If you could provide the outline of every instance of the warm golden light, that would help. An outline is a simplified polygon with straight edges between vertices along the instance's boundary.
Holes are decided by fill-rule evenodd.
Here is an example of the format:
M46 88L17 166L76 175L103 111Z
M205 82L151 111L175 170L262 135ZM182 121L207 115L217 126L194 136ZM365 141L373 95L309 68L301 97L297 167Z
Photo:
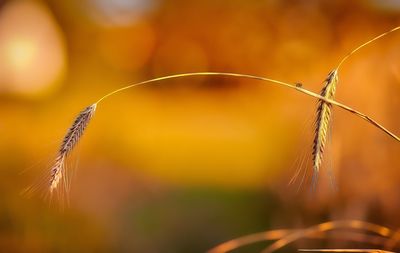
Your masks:
M6 54L6 58L9 62L11 67L22 70L28 67L31 65L35 58L37 53L37 50L32 42L28 40L20 39L21 40L16 39L15 41L11 41L6 45L7 49Z
M346 58L349 53L379 35L400 26L400 5L394 0L326 1L227 1L119 0L0 0L0 252L210 252L258 252L273 253L295 252L299 249L341 249L383 249L392 251L342 251L346 253L400 253L400 146L394 135L400 136L400 29L370 43ZM318 98L303 94L326 94L325 81L329 72L338 66L345 59L339 70L335 101L364 113L365 117L331 106L329 115L318 110ZM320 154L321 170L315 171L313 163L316 153ZM327 118L329 126L318 132L316 126ZM392 133L384 132L367 119L372 119ZM323 149L313 148L315 141L326 143ZM312 184L312 174L319 174L318 183ZM205 73L237 73L230 75L202 75ZM95 109L84 109L100 100ZM237 74L262 77L249 79Z
M0 89L22 94L32 94L46 91L52 85L59 81L63 74L65 69L65 50L62 35L52 15L47 8L36 2L21 1L17 2L11 2L3 8L0 15Z

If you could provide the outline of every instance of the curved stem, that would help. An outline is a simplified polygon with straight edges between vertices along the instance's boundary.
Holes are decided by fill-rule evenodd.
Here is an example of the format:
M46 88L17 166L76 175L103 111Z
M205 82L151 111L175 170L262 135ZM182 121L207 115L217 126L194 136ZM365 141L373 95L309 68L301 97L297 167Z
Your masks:
M299 86L268 78L251 75L243 74L232 73L216 72L196 72L194 73L187 73L171 75L148 80L141 82L132 84L121 88L111 92L107 94L98 100L94 105L98 106L97 105L105 99L111 96L126 90L134 87L152 83L170 79L180 78L194 76L226 76L244 78L256 80L269 82L288 88L292 89L312 97L325 101L325 102L336 106L354 114L376 127L400 143L400 138L373 119L365 114L358 111L350 107L343 104L327 98Z
M387 238L395 233L389 228L374 224L355 220L340 220L338 221L333 221L324 223L305 229L291 229L273 230L247 235L230 240L220 244L207 251L207 253L226 253L241 247L251 244L263 241L276 240L280 242L278 246L274 244L271 245L272 249L268 249L273 251L294 241L303 238L323 239L327 236L327 232L335 229L358 230L376 233L378 235L370 235L363 233L346 233L342 230L335 238L343 240L349 240L380 245L386 242Z
M291 234L275 242L262 251L261 253L271 253L301 238L303 238L317 232L324 232L333 230L338 229L343 229L348 228L368 231L374 233L383 237L390 237L393 233L393 231L386 227L362 221L352 220L344 220L342 221L335 221L323 223Z
M156 78L136 83L126 86L111 92L107 94L98 100L95 104L99 103L105 99L113 95L134 87L165 80L172 79L187 77L196 76L224 76L237 77L253 79L272 82L278 84L292 88L296 88L295 86L287 83L272 79L252 75L244 74L231 73L215 72L196 72L192 73L186 73L170 75Z
M336 69L337 71L345 61L352 55L359 50L371 43L387 35L400 29L400 26L398 26L384 33L379 35L368 41L362 44L353 50L349 53L341 60Z

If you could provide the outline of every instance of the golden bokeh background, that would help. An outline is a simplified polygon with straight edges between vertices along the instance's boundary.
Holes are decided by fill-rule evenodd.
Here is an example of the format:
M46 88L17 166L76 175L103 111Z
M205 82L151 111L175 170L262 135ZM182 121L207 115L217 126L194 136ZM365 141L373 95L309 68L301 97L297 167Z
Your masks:
M400 227L398 215L400 208L400 144L356 116L335 108L332 135L327 154L325 167L332 167L337 183L336 192L323 183L315 193L307 189L299 193L288 184L302 157L310 157L313 113L316 105L315 99L270 83L227 77L192 77L166 81L131 89L107 99L100 105L82 140L70 160L70 166L76 168L72 183L69 207L62 210L36 196L28 198L19 193L49 167L64 134L78 112L107 93L128 84L166 75L199 71L232 72L263 76L291 83L301 82L305 88L318 92L326 76L348 52L367 40L400 24L400 4L391 0L324 1L261 1L73 0L22 1L0 1L0 250L7 252L203 252L219 243L238 236L274 228L306 226L332 219L352 218L376 222L395 228ZM367 114L400 135L400 31L381 39L358 52L344 64L339 74L337 100ZM263 244L242 252L256 252Z

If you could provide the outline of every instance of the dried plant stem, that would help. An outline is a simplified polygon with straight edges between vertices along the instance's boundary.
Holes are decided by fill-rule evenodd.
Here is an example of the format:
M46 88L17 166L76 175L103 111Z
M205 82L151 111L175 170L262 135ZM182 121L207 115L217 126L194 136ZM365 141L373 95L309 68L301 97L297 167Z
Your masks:
M180 78L194 76L224 76L233 77L244 78L263 81L269 82L288 88L292 89L312 97L316 98L325 102L328 104L331 104L354 114L359 117L368 122L388 135L392 138L399 142L400 142L400 138L396 135L374 120L370 117L352 108L334 100L325 97L301 87L295 85L272 79L268 78L245 74L230 73L220 72L196 72L194 73L186 73L166 76L153 79L129 85L119 89L107 94L98 100L95 104L96 105L103 101L105 99L115 94L134 87L152 83L170 79Z
M362 44L353 50L349 53L341 60L336 69L336 70L340 70L339 69L346 60L356 52L368 45L377 40L394 32L398 30L400 30L400 26L398 26L384 33L379 35L368 41Z
M353 220L344 220L342 221L334 221L323 223L313 227L304 229L280 230L274 230L252 234L230 240L218 245L206 252L209 253L225 253L250 244L263 241L274 240L279 240L270 246L274 248L270 252L280 248L296 240L303 238L326 238L326 232L337 229L358 230L374 233L378 235L372 235L356 233L346 233L342 231L333 238L376 244L377 245L381 245L387 241L387 237L391 236L394 232L388 228L378 225L361 221Z
M60 148L59 152L53 167L51 169L50 188L50 192L57 188L64 171L65 161L67 157L81 137L86 127L93 115L99 103L110 96L131 88L138 86L175 78L180 78L192 76L224 76L237 77L257 80L270 82L284 87L292 89L307 95L318 99L324 102L324 107L334 105L347 111L352 113L368 122L382 131L400 143L400 138L388 130L380 124L368 116L350 107L329 98L329 96L320 95L301 87L276 80L252 75L232 73L214 72L197 72L195 73L188 73L166 76L145 81L126 86L120 89L114 91L102 97L95 103L88 107L79 114L67 133Z
M290 229L288 230L274 230L252 234L230 240L219 245L207 251L207 253L224 253L229 252L234 250L251 244L265 241L278 240L292 233L297 233L303 230L298 229ZM356 232L349 232L339 231L335 233L331 232L329 235L329 239L344 241L350 241L355 242L366 243L375 245L380 246L384 245L387 239L383 237L374 235L368 235L364 233ZM327 239L328 235L327 232L315 232L314 234L306 235L303 237L311 239Z
M334 90L337 81L336 77L337 71L342 64L353 54L360 49L378 39L390 33L400 29L400 26L389 31L374 38L358 47L343 58L333 73L335 73L334 77L329 80L335 80L333 83L328 81L321 95L315 93L306 89L302 88L302 85L295 85L268 78L244 74L216 72L202 72L178 74L161 77L129 85L111 92L102 97L96 102L81 112L77 117L74 123L70 128L63 140L56 159L51 169L50 182L50 194L56 189L63 178L63 174L65 170L65 161L81 137L87 125L95 112L97 105L105 99L113 95L134 87L170 79L180 78L194 76L223 76L236 77L266 81L288 88L292 89L318 99L319 103L317 122L316 137L314 144L314 172L318 172L320 166L322 161L322 156L330 117L330 108L332 104L352 113L365 120L385 133L400 143L400 138L388 130L376 121L364 114L354 109L333 100Z
M209 253L223 253L231 251L243 246L262 241L275 240L277 240L294 232L298 230L285 230L281 229L283 230L274 230L263 232L248 235L230 240L219 245L218 245L206 252Z
M298 232L293 233L277 241L265 249L260 253L270 253L275 251L301 238L303 238L318 232L323 232L338 229L347 229L349 228L354 229L358 229L363 230L377 234L384 237L388 237L392 235L393 231L386 227L366 222L354 220L335 221L323 223Z
M338 253L396 253L394 252L377 249L300 249L297 251L304 252L321 252Z
M263 241L278 240L295 232L299 232L301 230L292 229L294 230L275 230L257 233L248 235L230 240L219 245L206 252L208 253L224 253L229 252L244 246ZM376 245L381 246L388 240L380 236L370 235L354 232L344 232L340 231L342 232L328 234L325 232L317 232L304 237L314 239L324 239L343 240L356 242L367 243Z

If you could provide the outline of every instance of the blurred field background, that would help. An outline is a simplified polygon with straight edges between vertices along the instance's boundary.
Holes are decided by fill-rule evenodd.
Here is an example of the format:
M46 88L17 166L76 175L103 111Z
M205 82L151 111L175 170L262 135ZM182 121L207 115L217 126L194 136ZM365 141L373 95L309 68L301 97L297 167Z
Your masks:
M170 74L201 71L236 72L268 77L292 83L301 82L305 88L318 92L327 74L346 53L367 40L400 24L400 3L391 0L325 1L255 1L81 0L50 0L46 1L0 1L0 252L203 252L219 243L242 235L275 228L297 228L333 219L354 218L375 222L395 228L400 227L400 144L353 115L335 108L331 156L338 186L337 193L324 186L311 198L308 193L298 194L287 185L295 170L293 165L298 157L311 152L310 128L316 100L272 84L233 78L205 77L184 78L136 88L110 98L100 105L71 161L77 168L72 184L70 207L62 211L36 197L29 199L20 195L21 190L33 182L51 162L62 138L77 113L106 93L130 83ZM400 33L394 33L358 52L340 70L337 100L364 112L400 135ZM256 252L263 245L237 252Z

